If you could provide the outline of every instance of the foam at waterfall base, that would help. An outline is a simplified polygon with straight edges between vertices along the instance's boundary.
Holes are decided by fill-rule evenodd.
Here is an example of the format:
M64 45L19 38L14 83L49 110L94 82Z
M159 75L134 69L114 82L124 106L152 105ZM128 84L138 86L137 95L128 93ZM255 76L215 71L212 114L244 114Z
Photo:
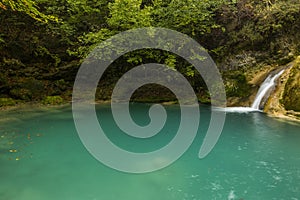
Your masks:
M259 112L263 112L263 111L259 109L263 98L267 97L269 96L265 96L269 94L268 92L276 85L276 80L283 74L284 70L282 70L278 73L276 74L270 74L264 81L260 87L253 103L251 107L237 107L213 108L213 110L218 111L226 112L239 113Z
M213 110L216 111L230 112L241 113L256 112L262 112L261 110L252 108L250 107L228 107L222 108L218 107L214 107Z

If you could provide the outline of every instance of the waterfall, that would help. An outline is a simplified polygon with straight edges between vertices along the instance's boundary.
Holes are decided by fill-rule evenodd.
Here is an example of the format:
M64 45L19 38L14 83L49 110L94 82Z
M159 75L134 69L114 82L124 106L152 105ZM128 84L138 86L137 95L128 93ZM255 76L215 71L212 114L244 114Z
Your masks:
M253 103L251 107L252 108L256 110L260 110L259 109L261 102L265 96L270 90L272 87L276 85L276 82L277 78L283 74L284 70L281 70L280 72L274 75L269 75L265 80L260 87Z
M213 109L217 111L234 112L248 112L261 111L260 108L262 101L269 93L271 88L275 86L276 84L276 80L282 75L285 70L281 70L279 73L275 74L270 74L264 81L260 87L253 103L251 107L233 107L219 108L215 108Z

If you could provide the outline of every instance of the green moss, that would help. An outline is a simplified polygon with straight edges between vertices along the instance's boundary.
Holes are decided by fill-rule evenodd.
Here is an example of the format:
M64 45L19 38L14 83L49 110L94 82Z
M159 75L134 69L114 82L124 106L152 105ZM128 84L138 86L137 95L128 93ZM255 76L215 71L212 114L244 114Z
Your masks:
M63 103L64 101L62 97L58 96L47 96L47 98L46 96L42 102L43 104L48 105L59 105Z
M10 98L0 98L0 107L7 106L12 106L16 105L16 101L14 99Z
M243 72L235 70L233 71L227 71L223 73L223 76L226 93L227 97L245 97L249 96L251 91L251 87L248 83L246 77L246 76Z
M294 67L291 70L287 83L286 83L284 92L282 100L280 101L284 106L287 110L289 110L300 111L300 67L300 56L296 59Z

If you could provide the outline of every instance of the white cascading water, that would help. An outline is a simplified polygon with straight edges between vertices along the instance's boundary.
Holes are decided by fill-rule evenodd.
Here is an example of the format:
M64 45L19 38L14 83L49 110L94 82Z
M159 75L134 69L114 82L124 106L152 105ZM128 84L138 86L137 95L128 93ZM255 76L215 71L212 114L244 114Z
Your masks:
M276 83L277 78L281 76L283 74L284 70L281 70L280 72L272 76L273 75L269 75L265 80L260 87L253 103L251 107L252 108L258 110L262 100L267 93Z
M253 103L251 107L236 107L218 108L213 108L216 110L228 112L247 112L262 111L259 109L261 102L270 89L276 84L276 80L282 75L285 70L281 70L280 72L274 75L274 74L268 76L265 80L260 87Z

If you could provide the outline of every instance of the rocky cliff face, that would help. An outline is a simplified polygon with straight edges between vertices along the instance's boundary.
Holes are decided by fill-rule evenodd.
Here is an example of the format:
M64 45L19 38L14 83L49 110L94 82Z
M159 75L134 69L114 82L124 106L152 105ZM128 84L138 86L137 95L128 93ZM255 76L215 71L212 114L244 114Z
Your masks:
M276 86L269 94L269 98L265 99L264 112L276 117L287 118L293 119L300 120L300 56L293 61L285 65L280 66L276 65L264 65L248 67L243 73L246 78L246 83L241 83L242 85L247 84L247 91L243 91L240 87L236 87L236 90L241 91L243 95L239 95L235 94L231 96L227 94L227 106L231 107L240 106L250 107L254 101L256 95L260 86L270 73L277 73L283 69L285 69L284 73L278 78ZM230 81L230 79L228 80L229 75L234 74L234 71L228 71L226 76L224 78L226 87ZM236 80L235 76L233 80Z
M288 79L286 84L285 85L285 89L283 95L282 102L284 105L285 109L290 110L292 110L300 112L300 55L295 61L293 68L290 71Z
M269 114L279 117L290 117L296 119L300 119L300 55L296 60L289 65L285 72L280 78L276 87L275 91L271 94L269 99L265 106L264 111Z

